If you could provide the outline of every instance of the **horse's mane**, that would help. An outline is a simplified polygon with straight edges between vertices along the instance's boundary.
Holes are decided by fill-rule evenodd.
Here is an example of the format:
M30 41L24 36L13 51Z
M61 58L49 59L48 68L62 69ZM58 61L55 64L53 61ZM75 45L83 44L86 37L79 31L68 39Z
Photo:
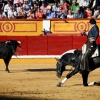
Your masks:
M82 52L82 50L80 50L76 49L74 52L75 55L83 53Z

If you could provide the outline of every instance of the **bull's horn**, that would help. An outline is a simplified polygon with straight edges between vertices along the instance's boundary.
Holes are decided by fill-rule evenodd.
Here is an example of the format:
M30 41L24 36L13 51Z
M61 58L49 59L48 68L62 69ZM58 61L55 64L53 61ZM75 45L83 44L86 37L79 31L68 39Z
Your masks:
M7 43L11 41L9 41L4 42Z
M20 41L16 41L20 44L22 43Z
M60 60L58 58L54 58L58 61Z

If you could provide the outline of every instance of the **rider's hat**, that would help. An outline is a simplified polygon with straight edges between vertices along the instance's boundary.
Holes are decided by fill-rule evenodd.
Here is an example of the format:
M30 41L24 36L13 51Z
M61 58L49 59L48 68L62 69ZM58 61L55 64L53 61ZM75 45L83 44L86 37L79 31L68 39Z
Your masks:
M94 24L96 24L96 20L92 18L93 19L90 19L89 23Z

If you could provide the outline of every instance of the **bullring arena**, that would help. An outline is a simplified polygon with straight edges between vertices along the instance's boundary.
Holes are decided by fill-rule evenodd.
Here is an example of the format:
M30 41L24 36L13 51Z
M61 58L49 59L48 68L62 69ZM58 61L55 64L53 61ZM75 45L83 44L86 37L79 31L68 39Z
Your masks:
M71 69L71 66L66 66L66 70L63 74L61 78L56 77L56 63L55 56L60 55L66 51L74 48L76 49L80 49L85 41L86 38L82 36L78 36L80 31L83 30L87 30L87 31L91 28L89 24L88 25L89 20L87 19L69 19L65 20L61 19L57 20L56 19L50 20L37 19L29 20L24 19L9 20L2 19L1 21L0 19L0 42L5 40L14 39L22 42L22 51L18 51L19 54L24 56L25 54L26 56L33 55L37 56L40 55L44 55L48 56L54 55L54 57L52 58L16 58L16 57L11 59L9 66L10 73L5 72L5 65L2 59L0 59L0 100L100 100L100 86L94 85L95 86L84 87L82 83L82 79L80 74L79 73L75 75L69 79L60 87L56 87L57 84L68 74L70 69ZM89 83L94 81L99 83L100 79L100 67L89 74L89 78L88 81ZM46 36L40 36L41 32L41 30L46 29L48 29L51 28L50 31L53 33ZM100 35L96 43L100 43ZM97 23L100 27L100 21L98 18Z
M79 73L75 75L71 78L65 82L66 83L61 86L63 87L56 87L56 84L62 80L69 71L65 71L61 79L57 78L56 73L56 60L52 58L50 59L37 59L32 58L30 59L23 59L19 58L15 59L13 57L9 65L10 73L5 72L5 67L4 63L2 59L0 59L0 100L100 100L100 87L98 86L94 86L84 87L82 84L82 79L80 74ZM96 81L96 82L100 81L100 68L97 69L90 73L89 77L88 82ZM70 70L71 66L68 66L65 68Z

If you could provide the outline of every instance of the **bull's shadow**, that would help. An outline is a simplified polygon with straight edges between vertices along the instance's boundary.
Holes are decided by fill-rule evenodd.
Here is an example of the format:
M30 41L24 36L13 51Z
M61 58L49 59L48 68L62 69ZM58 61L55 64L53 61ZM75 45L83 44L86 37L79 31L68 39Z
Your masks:
M27 69L24 71L35 72L45 72L52 71L56 71L56 69L54 68L42 68L40 69ZM70 71L70 69L66 69L65 71Z

